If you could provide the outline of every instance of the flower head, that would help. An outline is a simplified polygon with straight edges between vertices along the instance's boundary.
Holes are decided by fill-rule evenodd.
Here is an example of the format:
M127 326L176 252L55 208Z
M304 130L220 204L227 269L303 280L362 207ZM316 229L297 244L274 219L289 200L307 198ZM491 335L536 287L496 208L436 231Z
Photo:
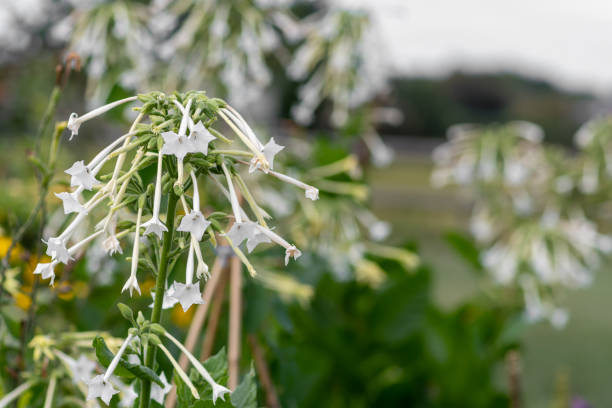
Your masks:
M109 405L111 400L114 395L119 393L119 391L113 388L112 384L108 381L104 379L104 375L100 374L101 375L96 376L87 382L88 388L87 400L91 400L100 397L105 404Z
M110 255L113 255L114 253L118 253L122 254L123 252L119 241L114 233L110 234L109 234L107 238L103 241L103 247L106 252Z
M138 284L137 277L135 274L131 274L130 276L124 285L122 289L122 293L123 292L129 289L130 297L133 295L133 290L137 291L140 296L141 292L141 291Z
M154 382L152 384L150 398L161 405L164 405L165 395L169 393L172 387L168 382L164 372L159 376L161 382L165 385L162 387Z
M208 227L211 223L210 221L206 220L202 213L199 210L193 209L190 213L185 215L182 219L177 231L189 232L199 241L201 240L204 233Z
M288 248L286 248L285 259L285 265L287 265L290 258L291 256L295 260L301 256L301 251L294 245L292 245Z
M216 139L216 137L210 133L200 120L197 124L190 126L190 133L189 138L192 144L193 152L200 152L207 156L208 153L208 147L210 142Z
M172 286L173 291L172 298L176 299L177 302L180 303L183 310L185 312L194 304L204 304L198 283L188 283L184 284L179 282L175 282Z
M212 392L213 404L215 404L217 399L221 397L221 400L225 401L224 398L225 394L228 394L232 392L227 388L215 382L211 383L212 388Z
M193 151L193 146L192 141L185 136L171 131L163 132L161 135L164 141L164 145L160 151L161 154L168 155L174 155L178 160L183 160L185 156Z
M155 216L148 221L141 225L145 228L144 235L147 235L152 233L156 235L161 241L163 232L168 231L167 227Z
M58 237L50 237L46 243L47 247L46 254L52 257L52 259L56 260L59 262L66 264L73 259L67 249L65 243L63 239Z
M81 187L86 190L91 190L94 186L99 184L99 182L94 176L89 168L85 165L83 159L74 163L69 169L64 171L71 176L71 186L77 186Z
M54 261L49 263L39 263L34 270L33 274L40 274L42 279L51 279L50 286L53 286L55 277L54 268L56 264L57 266L58 261Z
M257 169L262 169L265 173L269 169L273 169L273 164L275 156L282 150L286 147L277 144L272 137L261 151L267 162L265 165L268 167L264 167L264 163L261 162L260 158L255 157L251 160L250 165L249 171L251 173Z
M69 214L75 212L79 213L83 212L87 212L84 206L79 202L78 195L78 190L71 193L67 192L55 193L55 196L62 200L64 214Z

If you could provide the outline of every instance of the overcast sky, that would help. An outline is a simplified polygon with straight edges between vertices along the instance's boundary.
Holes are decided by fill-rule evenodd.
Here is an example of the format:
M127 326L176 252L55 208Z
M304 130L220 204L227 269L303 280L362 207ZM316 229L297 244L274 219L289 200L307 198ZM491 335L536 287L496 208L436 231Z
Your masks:
M360 3L375 12L381 36L385 39L395 70L411 74L440 75L458 68L479 71L488 71L500 69L517 71L548 79L565 88L592 91L602 95L612 95L612 0L372 0L351 0Z

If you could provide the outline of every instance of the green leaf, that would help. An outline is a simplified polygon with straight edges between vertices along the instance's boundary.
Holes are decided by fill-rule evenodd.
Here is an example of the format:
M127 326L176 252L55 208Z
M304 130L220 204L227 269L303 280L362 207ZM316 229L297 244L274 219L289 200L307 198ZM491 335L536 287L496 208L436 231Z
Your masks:
M447 241L460 256L469 264L479 272L484 270L480 260L480 253L472 239L460 233L454 232L448 232L445 237Z
M216 382L221 382L227 375L228 366L227 362L227 358L225 348L224 346L218 353L210 357L202 364L207 370Z
M117 306L121 314L124 318L130 322L135 326L135 322L133 314L133 312L130 307L122 303L118 303Z
M257 385L255 379L255 373L252 363L249 372L245 376L240 384L236 388L231 395L231 403L237 408L257 408Z
M139 364L134 364L130 363L122 356L116 369L115 370L114 374L120 377L131 378L136 377L140 379L149 380L154 382L163 387L163 383L154 371L147 367ZM108 367L111 361L114 357L114 355L108 348L104 340L101 336L96 336L93 341L93 346L95 350L98 360L103 367Z

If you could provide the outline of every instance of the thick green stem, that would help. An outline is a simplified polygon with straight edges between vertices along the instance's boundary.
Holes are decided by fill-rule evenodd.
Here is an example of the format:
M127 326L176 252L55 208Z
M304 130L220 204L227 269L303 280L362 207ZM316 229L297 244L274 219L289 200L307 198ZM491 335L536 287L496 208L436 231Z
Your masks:
M162 249L160 259L160 263L156 281L155 299L151 317L151 323L160 323L167 273L168 263L168 256L173 238L175 213L177 202L179 197L171 192L169 195L166 221L166 225L169 231L164 232ZM143 379L140 396L140 408L148 408L150 403L151 382ZM145 359L145 366L154 370L153 366L155 358L156 347L149 345L146 350Z

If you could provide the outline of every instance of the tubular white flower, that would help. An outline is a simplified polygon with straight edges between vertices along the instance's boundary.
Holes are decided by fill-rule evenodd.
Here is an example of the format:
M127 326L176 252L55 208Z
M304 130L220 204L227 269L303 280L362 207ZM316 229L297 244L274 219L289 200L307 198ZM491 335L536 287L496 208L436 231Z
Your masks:
M55 196L61 200L62 200L64 214L66 215L75 212L79 213L87 211L84 206L80 203L79 198L79 193L83 190L83 186L81 184L73 193L67 192L55 193Z
M128 98L122 99L100 107L93 110L87 113L80 117L76 113L72 113L69 118L67 127L71 132L70 141L76 135L78 135L79 128L83 123L87 121L103 114L117 106L129 102L137 100L137 96L133 96Z
M172 285L173 291L172 297L178 300L185 313L193 304L202 304L203 302L202 296L198 283L193 284L194 266L194 242L192 241L189 248L186 271L186 283L184 284L176 282Z
M205 231L211 223L210 221L206 220L200 210L199 196L197 180L193 171L192 170L191 175L193 187L193 210L183 217L177 231L190 232L191 236L195 238L195 239L200 242Z
M271 230L260 225L256 224L258 230L267 236L272 241L285 248L286 249L285 260L285 265L287 265L290 257L294 257L294 260L301 256L301 252L296 246L289 243L280 236Z
M145 227L145 235L152 233L156 234L161 241L162 237L162 233L168 231L167 227L159 220L159 215L161 199L161 194L162 164L163 156L160 154L158 154L158 160L156 182L155 190L154 195L154 199L153 214L151 219L142 225Z
M284 174L280 173L271 170L267 173L285 182L289 183L305 190L305 196L310 199L314 201L319 198L319 190L316 188Z
M110 153L122 142L133 135L133 133L128 133L121 136L111 143L97 154L90 162L87 166L88 169L91 170L102 164L107 160Z
M132 254L131 265L131 272L129 278L122 289L122 293L123 292L129 289L130 296L132 296L134 288L140 295L141 293L137 280L137 273L139 257L139 250L140 230L141 224L140 226L142 211L142 207L139 207L138 209L134 242Z
M267 161L269 168L266 169L261 161L258 157L253 157L250 162L249 173L253 173L256 169L260 169L266 173L273 168L273 164L275 156L286 147L276 144L273 138L270 138L269 142L260 150Z
M91 174L91 170L85 165L83 159L74 163L69 169L65 170L65 173L71 175L71 186L81 187L87 190L91 190L95 186L101 183Z
M232 393L229 389L219 384L214 380L210 374L198 360L175 338L167 332L164 332L165 336L173 342L187 357L193 366L198 372L211 386L213 390L213 404L216 404L217 397L224 401L224 395Z
M128 334L128 335L120 347L117 353L113 358L106 371L103 377L103 381L108 381L110 377L113 373L117 366L122 355L129 344L134 337L132 334Z
M187 375L164 345L160 343L156 345L158 346L164 353L168 358L171 363L178 374L188 387L196 400L200 398L200 397L195 387Z
M222 169L226 177L227 182L229 191L230 201L234 215L236 223L242 223L241 208L232 182L231 177L227 168L222 161Z

